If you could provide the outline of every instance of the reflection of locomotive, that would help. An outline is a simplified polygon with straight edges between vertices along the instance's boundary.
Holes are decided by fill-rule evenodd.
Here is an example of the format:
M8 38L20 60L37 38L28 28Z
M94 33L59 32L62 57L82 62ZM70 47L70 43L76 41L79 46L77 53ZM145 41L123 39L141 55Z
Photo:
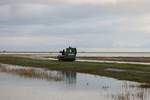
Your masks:
M67 50L63 49L64 50L59 52L62 54L57 56L57 57L59 61L74 61L76 58L77 51L76 48L69 47L67 48L65 49Z

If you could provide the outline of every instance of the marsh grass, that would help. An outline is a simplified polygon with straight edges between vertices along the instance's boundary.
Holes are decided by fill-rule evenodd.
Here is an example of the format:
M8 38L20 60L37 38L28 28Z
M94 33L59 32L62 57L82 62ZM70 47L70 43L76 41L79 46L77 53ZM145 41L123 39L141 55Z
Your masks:
M12 56L6 55L8 56L2 56L1 54L0 59L0 63L12 64L17 65L27 66L49 68L47 69L54 70L69 71L85 73L93 74L98 75L111 77L116 78L120 80L127 80L139 82L146 83L150 83L150 65L146 65L130 64L126 64L112 63L108 63L90 62L63 62L48 60L41 60L29 58L23 57L18 57ZM122 72L118 72L109 70L105 70L109 68L113 68L126 70Z

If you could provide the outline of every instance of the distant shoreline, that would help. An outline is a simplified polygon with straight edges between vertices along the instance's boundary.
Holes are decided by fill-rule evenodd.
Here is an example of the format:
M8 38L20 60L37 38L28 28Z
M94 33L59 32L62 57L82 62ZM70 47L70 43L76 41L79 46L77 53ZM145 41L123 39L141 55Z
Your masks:
M0 53L59 53L59 51L0 51ZM105 51L99 52L93 52L95 51L88 52L82 51L78 51L78 53L150 53L150 51L144 51L146 52L142 51L144 52L134 51L136 52L130 51L132 52L128 51L120 51L118 52L119 51L115 52L117 51L112 52L114 51L110 52L105 52L107 51L103 52Z

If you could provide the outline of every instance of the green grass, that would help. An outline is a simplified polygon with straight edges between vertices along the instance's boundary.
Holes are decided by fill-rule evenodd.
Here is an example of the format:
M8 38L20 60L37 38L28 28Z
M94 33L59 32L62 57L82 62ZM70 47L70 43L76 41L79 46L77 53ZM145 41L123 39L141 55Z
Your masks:
M1 54L0 59L0 63L12 64L17 65L27 66L40 67L47 68L53 70L71 71L76 72L86 73L98 75L111 77L116 78L122 80L127 80L139 82L146 83L150 83L150 66L148 65L144 65L130 64L126 64L110 63L106 63L88 62L63 62L48 60L42 60L27 58L23 57L7 56L2 56ZM122 69L126 71L121 72L109 71L105 69L109 68ZM140 73L136 71L141 71L141 73Z

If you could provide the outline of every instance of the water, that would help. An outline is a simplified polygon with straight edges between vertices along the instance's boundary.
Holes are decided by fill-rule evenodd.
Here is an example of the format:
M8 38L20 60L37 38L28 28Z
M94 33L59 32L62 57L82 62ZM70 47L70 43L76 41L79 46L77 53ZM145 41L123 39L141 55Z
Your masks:
M77 55L79 57L150 57L150 52L78 52ZM60 53L51 52L51 53L46 52L44 53L45 52L41 53L35 52L36 53L32 52L34 53L0 53L1 54L7 54L12 55L10 54L15 55L34 55L35 56L36 54L37 57L42 56L56 56Z
M26 67L17 66L11 65L1 64L0 69L0 99L3 100L150 100L150 88L141 88L139 83L127 81L122 81L111 78L98 76L94 75L84 74L72 72L51 71L47 69L38 68Z
M150 57L150 52L95 52L91 53L78 53L77 56L82 57Z

